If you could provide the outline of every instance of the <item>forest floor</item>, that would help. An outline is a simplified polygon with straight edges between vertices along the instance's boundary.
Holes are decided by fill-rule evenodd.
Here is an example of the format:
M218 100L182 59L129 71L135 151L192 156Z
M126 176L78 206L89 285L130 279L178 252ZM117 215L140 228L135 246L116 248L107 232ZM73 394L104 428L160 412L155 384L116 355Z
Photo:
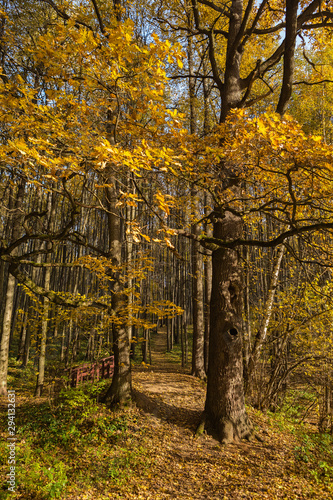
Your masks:
M0 492L0 498L33 500L59 498L64 500L145 499L157 500L288 499L333 499L333 459L332 440L329 436L316 434L313 428L295 425L283 415L265 414L248 407L249 415L255 426L257 434L263 439L223 446L205 433L197 439L194 435L204 405L205 383L190 376L187 369L180 368L176 353L166 353L166 334L162 330L152 341L152 366L136 365L133 370L134 406L123 410L112 411L90 399L96 390L90 385L89 396L81 389L70 389L54 401L46 396L38 401L25 394L24 379L14 367L12 371L12 381L19 386L19 377L23 384L17 392L17 492L10 495L4 486ZM6 473L8 451L4 445L0 450L1 472ZM6 408L2 405L2 416L5 420ZM1 436L6 439L5 425Z

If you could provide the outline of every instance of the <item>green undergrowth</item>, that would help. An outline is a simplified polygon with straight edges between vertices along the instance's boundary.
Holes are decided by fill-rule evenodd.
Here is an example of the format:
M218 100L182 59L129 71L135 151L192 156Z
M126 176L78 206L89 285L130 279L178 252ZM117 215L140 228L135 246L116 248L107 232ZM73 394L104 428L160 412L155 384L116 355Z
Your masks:
M33 366L33 363L30 361L26 368L22 368L21 362L19 362L14 358L9 358L9 372L7 382L8 389L16 389L18 386L20 389L20 394L25 393L31 395L33 394L36 386L36 370Z
M219 454L212 448L203 449L207 437L192 441L188 431L183 436L177 427L144 415L132 407L112 411L98 401L111 381L105 380L95 384L88 383L76 389L64 388L54 397L50 398L48 393L40 400L32 397L35 381L35 374L31 365L24 371L11 359L9 387L15 388L17 397L16 422L17 443L16 450L16 472L17 492L9 495L6 483L1 486L0 499L27 500L39 500L58 499L64 500L142 498L171 498L163 493L175 479L197 491L196 475L201 471L200 484L204 481L214 481L216 471L228 482L228 488L238 481L246 481L250 468L255 478L259 463L270 473L272 484L278 479L277 473L286 468L287 477L297 478L301 496L292 496L286 482L284 494L272 498L333 498L333 439L331 435L317 433L317 427L313 425L315 396L311 391L298 388L287 394L280 408L266 414L249 407L248 411L257 433L262 435L264 442L259 444L255 442L247 458L242 447L228 447ZM2 477L6 476L8 469L8 449L6 445L6 407L2 407L0 459ZM180 365L181 353L179 346L175 345L173 352L166 354L175 367ZM202 498L183 493L173 498ZM146 496L136 496L136 491L145 491L149 488ZM238 498L261 498L250 494ZM179 445L178 454L174 455L173 449ZM168 442L175 433L175 443ZM159 488L161 496L156 495L155 487ZM256 460L251 455L252 451L257 453ZM192 457L198 457L198 467ZM260 486L262 479L258 479L256 485ZM277 451L272 460L273 449Z
M166 359L170 362L173 362L179 365L181 365L182 361L182 354L181 339L179 335L179 342L173 344L173 347L171 351L166 352L165 357L166 355ZM193 335L192 331L192 327L188 329L188 354L187 365L185 366L190 366L192 361L192 339Z
M323 484L331 491L333 496L333 435L328 433L319 433L315 425L310 425L304 417L307 415L307 409L311 406L315 396L310 392L303 389L298 389L289 393L280 409L274 412L267 412L268 421L274 429L281 432L281 436L291 434L294 439L293 451L295 468L299 474L309 478L317 485Z
M13 498L30 500L63 499L75 491L88 491L92 488L99 493L99 498L103 498L102 492L106 490L115 494L133 475L144 475L150 464L143 442L134 437L131 428L136 423L137 415L132 409L111 411L97 401L98 395L102 392L109 381L103 381L96 385L86 384L80 388L63 390L54 401L41 401L30 400L20 405L16 417L17 436L16 457L17 464L16 471L17 492L9 495L4 484L0 494L0 498ZM1 463L6 464L8 451L3 441L0 450Z
M132 348L134 347L134 351L132 357L132 365L135 366L145 365L142 361L143 357L142 350L143 343L147 341L143 337L143 332L140 331L135 339L134 345L132 343ZM168 362L175 363L175 365L181 365L182 361L182 356L181 339L179 335L178 343L174 342L172 350L165 352L165 358ZM188 327L188 355L187 366L190 366L192 357L192 327ZM152 329L150 336L151 348L152 352L155 348L156 338L157 340L156 332ZM152 359L152 365L154 365L154 356ZM166 337L166 332L164 334ZM149 359L149 353L148 356Z

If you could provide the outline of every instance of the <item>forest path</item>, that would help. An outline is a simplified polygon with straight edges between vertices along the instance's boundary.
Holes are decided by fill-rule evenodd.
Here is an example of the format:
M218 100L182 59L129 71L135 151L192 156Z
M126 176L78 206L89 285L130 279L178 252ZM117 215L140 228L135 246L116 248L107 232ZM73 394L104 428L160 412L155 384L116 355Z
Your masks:
M159 329L157 334L152 334L151 342L151 346L152 362L153 364L158 366L158 369L165 368L175 370L175 363L166 357L167 347L167 331L165 327Z
M61 500L298 500L332 500L332 488L327 477L324 482L313 476L314 458L308 463L307 454L312 453L309 443L288 428L287 422L278 420L249 408L248 412L253 422L259 426L265 442L245 442L222 446L206 433L195 439L194 432L204 406L205 398L205 383L189 375L190 365L185 369L180 366L177 345L173 353L166 353L166 331L162 329L152 337L152 366L134 365L133 370L133 397L137 407L109 409L103 404L96 410L95 401L87 405L87 399L79 394L73 402L73 389L66 393L66 399L51 401L46 395L41 399L30 398L36 377L30 377L29 388L24 374L18 367L10 373L17 389L17 417L19 465L20 477L28 478L13 500L52 499L54 495L48 494L45 485L53 486L59 476L59 482L68 477L69 488ZM2 407L0 417L3 446L0 455L3 459L0 471L7 473L7 439L8 407L7 402ZM320 449L317 455L319 464L322 458ZM32 483L35 489L29 493ZM0 499L4 490L0 487ZM38 469L33 465L35 459Z
M151 369L161 371L159 372L167 371L183 373L187 374L190 370L190 363L187 363L187 367L181 367L180 360L179 360L178 364L172 354L167 352L167 331L165 326L159 329L157 334L153 333L151 336L151 352L152 362Z
M204 407L205 397L205 383L189 375L190 365L184 368L177 364L170 353L167 353L167 344L166 329L162 328L153 336L151 351L152 364L145 367L135 367L133 373L133 378L134 398L138 406L145 411L180 426L184 426L194 430L199 421Z
M195 430L204 407L206 390L205 383L189 375L190 366L184 369L175 361L178 357L166 352L166 331L162 329L153 337L152 348L152 366L136 366L133 370L133 398L141 412L141 416L137 424L137 430L145 436L145 441L151 463L149 476L145 478L144 486L138 487L137 491L129 491L123 498L133 499L170 500L223 500L254 499L261 500L286 499L291 500L312 498L320 500L332 498L326 488L322 488L305 478L306 473L295 459L295 450L297 446L295 435L272 426L268 417L250 408L249 415L254 424L259 427L258 433L264 437L263 444L257 441L236 443L224 447L206 433L195 439Z

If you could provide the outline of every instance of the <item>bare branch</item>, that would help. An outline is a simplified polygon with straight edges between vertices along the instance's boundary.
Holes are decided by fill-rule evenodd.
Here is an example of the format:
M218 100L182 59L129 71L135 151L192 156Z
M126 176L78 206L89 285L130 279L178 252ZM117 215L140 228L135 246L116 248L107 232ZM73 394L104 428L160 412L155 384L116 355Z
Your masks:
M315 85L321 84L324 83L333 83L333 80L328 79L324 79L316 82L300 81L293 82L293 85L298 85L302 84L310 86Z
M220 239L212 237L201 236L200 241L203 246L210 245L210 248L215 245L215 249L222 248L235 248L239 246L252 246L264 248L272 248L284 242L289 237L305 233L314 232L323 230L333 229L333 223L318 222L320 223L306 225L306 226L296 228L296 227L282 233L277 237L267 241L259 240L244 240L239 238L235 240L229 241L224 241ZM189 236L188 234L184 234L184 236L194 239L193 236Z
M12 263L9 268L9 272L18 280L18 282L24 285L37 295L48 298L52 302L58 305L66 307L76 308L81 306L88 307L94 307L99 309L106 310L111 314L112 310L111 307L103 302L97 301L93 299L89 300L80 296L69 297L65 297L51 290L47 290L33 282L27 275L19 270L19 265L15 263Z
M67 13L59 8L53 1L54 0L39 0L51 6L58 15L62 18L67 21L72 17L67 14ZM75 21L75 25L76 27L83 26L90 30L90 31L94 31L94 30L91 26L84 22L77 19Z
M95 12L97 17L101 32L104 34L105 34L105 29L100 13L96 0L91 0L93 4Z

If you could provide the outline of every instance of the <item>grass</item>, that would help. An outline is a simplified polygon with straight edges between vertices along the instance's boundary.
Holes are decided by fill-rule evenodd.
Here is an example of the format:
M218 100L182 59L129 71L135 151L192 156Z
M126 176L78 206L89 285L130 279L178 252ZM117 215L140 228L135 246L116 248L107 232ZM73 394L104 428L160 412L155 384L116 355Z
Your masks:
M238 488L242 498L296 498L333 498L333 439L331 435L316 433L303 417L307 409L315 401L313 392L298 387L287 394L282 407L273 413L262 414L259 410L249 409L250 416L259 427L267 431L266 444L245 445L245 449L234 447L226 448L222 451L205 436L195 441L189 429L180 431L178 427L140 412L135 408L111 410L98 402L99 396L110 382L105 380L95 384L88 383L76 389L64 388L53 398L45 397L38 400L31 397L34 391L36 375L32 366L23 371L17 362L11 358L9 386L15 388L18 401L16 419L18 443L16 448L17 470L17 491L9 496L5 482L0 490L0 498L18 500L78 499L82 500L131 499L200 498L201 489L213 498L224 498L219 489L221 484L226 485L225 498L238 498L237 493L233 496L233 488ZM2 407L1 414L2 441L0 447L0 461L4 478L7 474L8 449L6 445L7 407ZM280 472L285 469L284 476L293 481L284 483L281 475L281 496L276 488L275 496L265 496L263 484L278 484ZM165 354L168 360L178 366L182 362L180 345L175 345L173 351ZM205 389L193 378L193 386L188 387L188 393ZM148 372L140 374L143 382L150 377ZM295 486L302 493L292 493ZM170 491L174 482L176 490ZM261 476L261 469L266 472Z
M179 335L179 343L174 343L173 348L171 351L166 352L166 359L171 362L173 362L179 365L181 365L182 359L182 353L181 340ZM192 361L192 352L193 332L192 327L190 327L187 332L188 338L188 357L187 366L190 366Z
M65 498L74 490L82 491L97 490L100 495L112 485L114 490L112 498L116 498L117 488L122 487L133 474L145 474L151 460L147 459L144 444L136 439L130 429L135 422L136 416L130 411L118 411L112 412L103 405L97 403L97 397L105 388L109 381L102 381L97 384L86 384L76 389L63 389L54 401L25 399L16 411L16 435L18 440L16 448L17 474L17 493L10 494L10 498L38 500ZM15 385L17 395L26 393L27 388L34 388L34 374L29 370L24 372L24 377L14 369L11 382ZM0 445L0 458L4 471L7 467L8 451L5 438ZM0 491L0 498L7 498L9 494L5 483ZM2 428L6 429L6 414L2 412Z
M299 388L290 391L287 396L281 408L274 412L266 412L272 426L280 429L282 433L289 433L295 436L294 455L296 466L300 473L311 476L316 484L324 484L333 492L333 435L326 433L320 433L307 423L302 417L307 414L307 410L316 400L316 395L312 392L303 388Z

